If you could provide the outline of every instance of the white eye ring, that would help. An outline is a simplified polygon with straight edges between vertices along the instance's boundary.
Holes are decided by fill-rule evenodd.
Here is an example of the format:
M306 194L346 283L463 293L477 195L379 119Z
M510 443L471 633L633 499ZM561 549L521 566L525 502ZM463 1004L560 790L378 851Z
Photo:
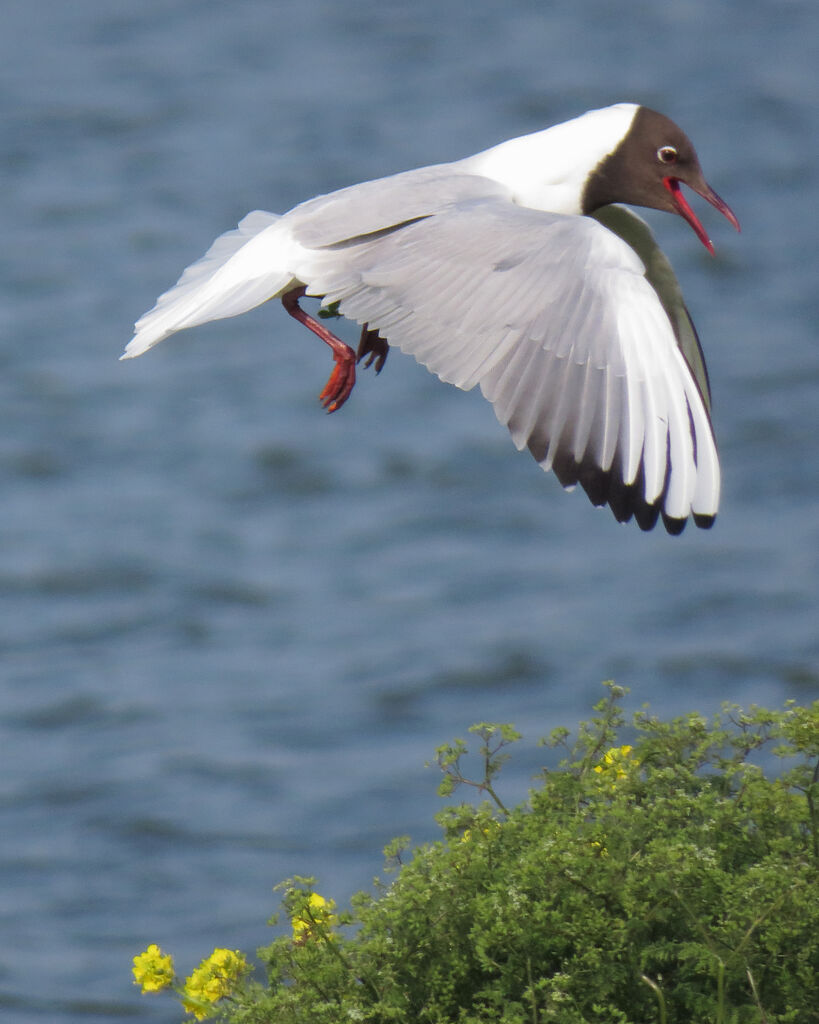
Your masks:
M676 149L673 146L668 145L660 147L657 151L657 157L660 162L666 164L672 164L676 162L678 154Z

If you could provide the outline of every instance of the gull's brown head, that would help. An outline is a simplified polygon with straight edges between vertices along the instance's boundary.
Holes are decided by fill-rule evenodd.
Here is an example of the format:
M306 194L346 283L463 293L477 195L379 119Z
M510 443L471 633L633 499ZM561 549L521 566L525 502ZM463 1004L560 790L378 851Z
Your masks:
M714 251L710 238L684 196L681 186L686 185L721 212L739 232L740 226L732 210L706 182L693 144L679 127L664 115L645 107L639 107L627 132L615 149L600 162L589 176L582 198L582 211L588 213L611 203L624 203L658 209L678 214L686 220L709 251Z

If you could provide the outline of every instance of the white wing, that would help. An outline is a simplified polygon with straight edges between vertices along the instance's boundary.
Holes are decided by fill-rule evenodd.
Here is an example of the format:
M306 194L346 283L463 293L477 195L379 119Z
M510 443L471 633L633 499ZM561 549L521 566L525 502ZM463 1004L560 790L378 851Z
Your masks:
M553 469L565 487L580 483L595 504L609 504L619 520L635 516L642 528L651 528L660 512L670 532L679 532L692 512L699 525L709 525L717 511L720 481L718 461L705 400L676 340L674 328L635 251L616 235L589 218L560 216L517 206L493 196L453 202L439 212L369 234L302 251L302 265L293 269L311 293L339 303L342 315L375 328L391 344L414 356L442 379L466 390L478 384L519 449L527 446L544 469ZM296 241L315 244L315 233L301 235L296 217L291 228Z

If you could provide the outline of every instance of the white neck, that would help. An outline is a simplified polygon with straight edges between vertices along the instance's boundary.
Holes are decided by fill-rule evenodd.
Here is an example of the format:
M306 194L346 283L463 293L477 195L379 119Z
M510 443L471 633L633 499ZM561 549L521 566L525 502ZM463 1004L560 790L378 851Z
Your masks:
M577 214L581 212L581 199L588 175L605 157L614 151L628 131L638 109L636 104L622 103L609 107L590 111L572 120L532 134L509 140L457 163L458 170L494 179L509 188L514 201L520 205L558 213Z

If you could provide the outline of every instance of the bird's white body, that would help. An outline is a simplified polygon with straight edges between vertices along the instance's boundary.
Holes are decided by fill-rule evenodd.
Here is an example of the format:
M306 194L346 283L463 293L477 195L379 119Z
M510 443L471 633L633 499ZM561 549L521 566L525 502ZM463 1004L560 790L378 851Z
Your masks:
M444 380L466 390L478 384L520 449L527 446L545 469L553 469L566 487L580 481L595 501L590 477L600 473L647 507L659 505L670 520L684 522L690 514L709 521L718 511L720 476L699 349L673 273L642 222L628 211L606 206L597 218L580 216L583 190L591 169L618 147L639 107L621 103L537 133L508 141L462 161L429 167L354 186L307 201L282 216L256 211L219 239L139 321L123 359L139 355L176 331L244 312L299 285L328 304L339 301L341 314L377 330L388 343L409 353ZM601 501L617 502L607 490Z

